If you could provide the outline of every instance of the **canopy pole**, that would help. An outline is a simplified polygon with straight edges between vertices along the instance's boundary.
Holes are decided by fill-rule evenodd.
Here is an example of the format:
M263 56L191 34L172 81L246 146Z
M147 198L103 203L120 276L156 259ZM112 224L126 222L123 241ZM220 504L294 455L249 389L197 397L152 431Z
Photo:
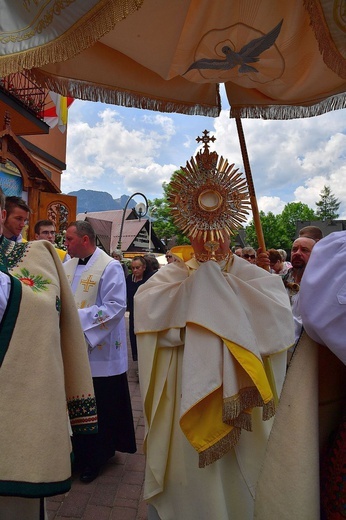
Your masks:
M266 248L264 238L260 217L255 192L252 176L250 164L248 156L246 144L241 120L238 116L235 118L239 139L242 155L249 194L254 223L255 228L259 246L262 250L262 252L266 252ZM269 270L269 265L266 269Z

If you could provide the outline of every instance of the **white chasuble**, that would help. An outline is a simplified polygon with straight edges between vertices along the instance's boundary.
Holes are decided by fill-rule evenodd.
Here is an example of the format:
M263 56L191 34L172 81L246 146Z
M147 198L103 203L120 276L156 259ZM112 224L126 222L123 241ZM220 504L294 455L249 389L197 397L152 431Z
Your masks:
M288 298L281 280L259 268L235 257L232 265L221 266L211 261L199 266L194 260L167 265L139 288L135 297L135 306L141 392L143 400L146 428L144 447L146 455L146 468L144 498L155 507L161 520L252 519L257 480L264 456L277 398L280 394L286 370L286 351L294 342L293 320Z

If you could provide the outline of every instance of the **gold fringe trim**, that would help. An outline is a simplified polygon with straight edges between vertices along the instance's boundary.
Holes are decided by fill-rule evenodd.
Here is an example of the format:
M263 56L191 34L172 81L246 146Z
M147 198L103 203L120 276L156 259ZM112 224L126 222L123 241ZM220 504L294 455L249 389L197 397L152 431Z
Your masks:
M206 105L184 102L149 96L145 94L128 90L123 90L116 87L106 87L102 85L92 84L83 81L64 78L47 73L34 68L31 72L33 79L46 89L51 90L66 97L69 96L78 99L93 101L98 101L109 104L172 113L179 113L187 115L199 115L213 117L218 117L221 110L221 104L218 85L216 85L215 100L215 105Z
M264 403L262 398L257 388L255 387L242 388L237 395L224 399L223 406L223 415L222 419L224 423L251 431L252 431L251 420L251 414L247 412L256 407L262 407L263 411L262 416L263 420L267 420L275 415L275 403L273 398L268 403Z
M309 15L310 20L310 24L314 32L322 56L324 61L328 67L342 78L346 79L346 60L339 50L331 36L329 28L325 18L324 12L320 1L316 0L303 0L303 4ZM331 2L332 8L333 10L333 2Z
M232 420L232 425L238 428L240 428L251 432L252 430L252 418L251 413L247 412L242 412L236 419Z
M230 110L230 118L256 118L280 120L286 120L290 119L312 117L324 114L330 111L339 110L346 108L346 93L341 93L316 102L316 100L311 101L311 106L303 106L308 104L303 102L301 106L285 105L253 106L232 106Z
M265 421L268 420L274 416L276 411L276 407L275 405L274 398L267 403L263 405L262 419Z
M209 465L223 457L227 453L239 442L241 430L237 428L233 428L228 434L219 441L199 454L199 468L203 468L208 465Z
M140 8L145 0L101 0L85 15L65 33L55 40L44 45L18 53L5 56L0 58L0 77L5 77L10 74L18 72L24 69L29 69L42 66L48 63L53 63L68 60L83 50L91 46L103 36L114 28L116 24Z

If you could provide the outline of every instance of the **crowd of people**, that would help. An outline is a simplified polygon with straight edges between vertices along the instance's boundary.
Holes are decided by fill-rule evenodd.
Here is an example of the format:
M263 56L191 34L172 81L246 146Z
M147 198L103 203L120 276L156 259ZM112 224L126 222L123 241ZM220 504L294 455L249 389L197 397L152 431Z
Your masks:
M115 452L137 452L127 374L128 369L125 312L129 312L129 335L133 362L138 363L138 376L144 408L146 432L145 443L146 467L144 497L149 503L149 520L230 518L267 520L267 509L284 518L318 518L313 516L295 516L299 507L319 511L313 491L303 499L287 484L285 506L271 503L263 481L275 480L280 442L275 444L287 400L287 409L294 409L287 387L297 384L300 351L314 351L303 343L312 340L331 351L344 365L346 360L343 332L345 328L345 272L342 253L346 244L345 232L333 233L325 239L315 225L302 228L289 253L281 249L257 250L249 246L231 248L227 224L201 199L202 185L197 200L184 225L192 245L172 248L166 252L167 265L161 267L153 253L134 256L127 264L119 248L109 255L96 246L96 234L88 221L69 222L65 237L66 251L55 247L56 226L49 220L39 220L34 227L35 241L27 242L22 235L31 210L22 198L0 196L0 373L1 403L0 518L44 519L44 497L69 490L71 473L69 457L73 452L73 467L79 470L81 483L91 483ZM330 465L330 451L327 455L321 490L322 518L329 518L331 483L341 476ZM346 430L344 409L345 397L343 391L336 399L341 406L329 428L341 435ZM322 261L326 251L334 251L333 280L327 274L331 264ZM30 383L30 366L39 368L39 385ZM26 344L34 334L36 339L28 357ZM41 417L45 412L49 429L41 427ZM12 432L21 426L14 443ZM18 381L27 381L24 392ZM200 205L198 219L193 212ZM283 506L290 513L283 517Z

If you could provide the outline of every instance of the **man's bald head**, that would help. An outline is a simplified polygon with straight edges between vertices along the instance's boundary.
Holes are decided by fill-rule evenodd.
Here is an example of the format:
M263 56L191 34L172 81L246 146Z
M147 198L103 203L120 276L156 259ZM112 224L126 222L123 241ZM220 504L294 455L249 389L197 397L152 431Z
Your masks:
M293 268L305 268L307 264L311 254L313 248L316 242L313 239L305 237L298 237L293 243L291 251L291 261Z

